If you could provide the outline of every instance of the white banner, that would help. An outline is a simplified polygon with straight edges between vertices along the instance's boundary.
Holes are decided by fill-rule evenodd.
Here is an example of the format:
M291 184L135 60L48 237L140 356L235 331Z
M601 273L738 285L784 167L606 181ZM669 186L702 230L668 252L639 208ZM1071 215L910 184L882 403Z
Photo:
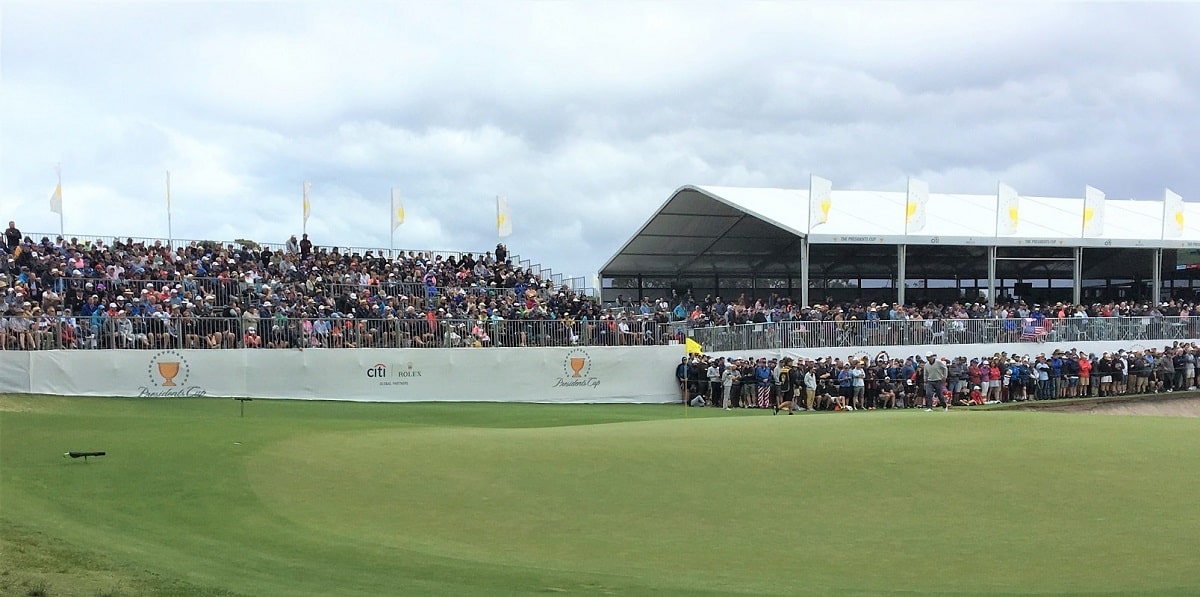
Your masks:
M905 220L906 235L922 231L925 227L927 217L926 213L929 196L929 187L927 182L909 178L908 182Z
M1103 235L1104 225L1105 195L1102 191L1086 185L1085 190L1084 206L1082 214L1082 228L1084 237L1094 237Z
M832 203L832 182L821 177L811 176L809 194L809 230L821 224L827 223Z
M396 189L391 189L391 229L393 232L404 223L405 215L403 203L399 193Z
M207 396L401 402L416 401L464 401L574 403L666 403L680 400L673 372L682 352L679 346L654 347L567 347L555 348L296 350L129 350L0 352L0 392L159 398Z
M31 378L29 364L29 352L19 351L0 351L0 392L9 393L31 393L30 386Z
M1185 227L1185 217L1182 197L1167 188L1164 195L1164 209L1162 235L1163 238L1177 238L1181 237Z
M998 188L997 235L1011 235L1017 232L1020 219L1019 212L1020 198L1016 190L1000 182Z

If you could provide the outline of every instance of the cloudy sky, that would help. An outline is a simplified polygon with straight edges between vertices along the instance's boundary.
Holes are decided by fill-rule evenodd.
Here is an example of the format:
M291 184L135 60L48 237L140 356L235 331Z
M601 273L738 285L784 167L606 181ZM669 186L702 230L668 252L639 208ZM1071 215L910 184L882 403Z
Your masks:
M692 184L805 188L811 172L832 179L836 188L903 190L908 175L927 179L933 192L991 193L1000 179L1027 195L1080 196L1088 183L1116 198L1158 198L1168 186L1190 200L1200 199L1200 4L600 2L265 2L0 2L0 213L27 232L56 232L60 222L47 205L61 163L67 234L166 237L165 170L171 170L175 237L280 241L301 228L301 181L312 182L309 232L318 245L388 246L389 187L403 195L408 219L395 235L397 248L483 251L496 245L495 195L508 197L515 232L505 240L512 250L566 275L590 277L679 185Z

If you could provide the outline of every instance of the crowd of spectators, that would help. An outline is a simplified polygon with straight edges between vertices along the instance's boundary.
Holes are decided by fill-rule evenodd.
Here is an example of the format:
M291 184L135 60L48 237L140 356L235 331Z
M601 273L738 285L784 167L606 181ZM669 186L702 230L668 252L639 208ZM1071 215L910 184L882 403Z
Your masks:
M735 300L727 301L710 295L699 301L688 295L681 297L637 300L620 297L618 303L626 309L642 314L669 314L669 321L685 321L692 328L788 321L836 322L905 321L947 321L977 319L1077 319L1123 317L1185 317L1197 313L1197 306L1189 301L1172 300L1155 305L1144 301L1109 301L1075 305L1061 302L1043 304L1021 300L1006 299L995 303L962 301L909 304L853 301L838 303L830 301L803 307L787 296L774 294L769 297L757 299L741 294Z
M694 299L690 296L637 300L622 298L608 306L513 262L503 244L483 253L439 254L411 251L389 256L375 251L354 252L315 245L306 234L273 248L248 242L231 243L193 242L175 248L159 241L29 238L10 221L0 252L0 349L67 348L388 347L429 346L636 345L681 342L690 329L773 322L821 322L805 331L804 345L924 344L940 336L947 343L1019 340L1031 329L1045 331L1060 319L1188 317L1196 310L1193 304L1174 300L1156 306L1126 301L1074 306L1011 301L995 305L967 302L913 305L857 302L801 306L785 296ZM992 337L970 336L960 322L992 318L1003 323ZM896 327L888 322L917 322Z
M557 287L534 271L513 262L504 243L493 251L444 255L410 250L391 257L371 250L361 253L314 245L307 235L293 236L279 249L245 242L230 244L193 242L176 248L155 242L28 238L10 221L0 259L0 349L139 347L150 348L417 346L518 345L577 340L595 327L575 324L610 317L596 301L565 286ZM621 329L605 326L604 335L620 333ZM528 324L495 326L510 321Z
M882 355L871 361L864 357L774 358L762 357L741 359L713 358L697 353L683 359L674 371L684 402L692 406L774 409L775 413L811 410L869 410L887 408L943 408L1015 401L1114 396L1196 389L1200 384L1200 345L1175 343L1162 348L1125 349L1097 354L1074 349L1019 355L1004 352L971 356L943 356L930 352L896 359Z

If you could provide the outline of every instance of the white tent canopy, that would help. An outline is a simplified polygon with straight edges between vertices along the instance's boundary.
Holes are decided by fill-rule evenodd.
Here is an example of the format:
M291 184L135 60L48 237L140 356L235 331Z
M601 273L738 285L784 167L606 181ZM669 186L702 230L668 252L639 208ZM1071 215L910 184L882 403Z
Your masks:
M1021 196L1014 234L1002 234L997 222L998 195L928 194L925 225L919 230L906 229L906 192L833 190L827 221L810 226L809 190L803 189L751 188L686 185L678 189L600 270L604 272L649 273L678 273L691 270L702 261L704 270L720 270L726 257L741 265L757 257L765 264L793 250L805 236L811 244L869 244L1163 248L1200 248L1200 204L1182 203L1181 215L1167 214L1162 200L1104 199L1098 233L1084 235L1085 199ZM1164 232L1174 226L1175 234L1167 238Z

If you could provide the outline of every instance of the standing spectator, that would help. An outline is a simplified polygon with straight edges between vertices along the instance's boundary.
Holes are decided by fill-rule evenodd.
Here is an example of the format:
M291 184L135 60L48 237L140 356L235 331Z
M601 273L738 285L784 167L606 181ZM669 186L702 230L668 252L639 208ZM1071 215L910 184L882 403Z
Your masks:
M5 232L5 240L8 252L11 254L20 244L22 239L22 233L16 226L14 221L10 221L8 227Z
M930 412L935 404L938 397L941 396L943 386L948 374L946 364L938 359L936 354L931 351L926 353L927 362L923 367L923 376L925 384L926 412Z
M1037 391L1036 395L1037 399L1048 399L1050 396L1049 391L1051 387L1050 380L1050 374L1051 368L1049 363L1047 362L1044 354L1039 354L1034 367L1037 373Z
M855 410L864 409L865 376L865 372L862 365L859 361L852 361L850 370L852 391L852 405Z
M1080 353L1077 364L1079 380L1078 396L1089 397L1092 395L1091 381L1092 363L1088 355Z
M495 255L497 264L502 265L506 262L508 255L508 250L506 246L502 243L498 243L495 250Z
M771 408L771 393L773 382L773 378L772 370L765 358L760 358L753 372L757 391L757 408Z
M731 410L730 401L733 390L734 380L737 374L736 368L732 364L728 364L723 367L721 374L722 398L722 406L723 410Z
M687 394L688 357L683 357L680 364L677 366L675 375L681 392L681 398L685 404L688 403Z
M300 254L301 261L307 261L312 252L313 245L307 234L302 234L302 239L299 244Z
M709 400L712 406L717 406L721 400L722 390L722 379L723 359L717 359L710 362L706 372L708 380Z
M806 365L803 378L805 397L805 405L804 409L811 412L814 408L817 384L817 380L815 372L815 367L810 360Z
M293 233L288 240L285 247L285 250L288 255L295 255L299 253L299 244L295 235Z

